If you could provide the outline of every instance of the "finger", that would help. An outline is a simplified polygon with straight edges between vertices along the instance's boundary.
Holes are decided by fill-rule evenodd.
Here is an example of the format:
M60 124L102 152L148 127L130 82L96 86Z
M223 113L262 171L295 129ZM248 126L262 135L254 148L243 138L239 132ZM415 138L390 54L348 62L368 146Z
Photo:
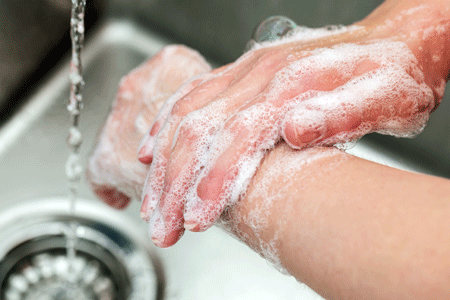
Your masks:
M144 219L149 219L158 202L161 198L163 188L165 185L169 192L174 190L171 187L173 182L172 180L176 178L175 174L184 169L188 172L190 166L186 164L189 157L194 157L194 150L205 147L207 136L203 133L207 132L200 126L202 122L211 123L206 120L214 116L207 110L200 110L192 113L179 125L180 130L176 131L180 119L172 118L165 123L164 127L158 135L160 143L156 145L154 152L154 160L150 167L148 178L143 193L143 205L141 209L141 214ZM171 144L175 134L183 136L180 142L185 141L197 141L190 144L196 146L194 148L182 150L183 147L176 146L173 152ZM183 196L177 194L178 203L180 202ZM195 139L195 135L201 135L205 138ZM200 145L195 143L199 141L204 143ZM169 164L169 157L172 162ZM164 203L160 205L164 208ZM168 176L168 174L173 174L172 176ZM176 206L181 209L181 206Z
M257 59L251 60L239 68L235 66L232 67L238 70L231 69L228 77L240 79L232 83L228 80L227 84L231 84L215 98L211 100L204 97L205 91L214 87L222 83L219 81L204 88L201 85L176 104L172 112L172 118L177 115L185 116L182 123L177 127L178 132L171 134L175 142L172 150L172 155L178 155L181 153L186 157L195 157L200 155L206 157L209 150L210 142L216 133L218 128L225 120L242 106L249 102L266 88L272 78L270 73L266 76L257 80L257 74L267 71L267 67L271 66L271 71L275 72L281 58L287 54L276 52L267 52ZM152 172L150 186L154 186L158 187L155 189L150 189L146 192L151 201L159 196L163 185L171 187L173 184L170 177L165 178L164 184L157 186L156 182L161 182L161 178L155 178ZM177 161L181 168L188 168L199 169L201 163L205 161L199 159L195 165L189 166L184 165L185 161ZM200 95L198 91L202 91L203 100L190 105L185 98L193 98ZM163 159L168 165L167 168L174 170L178 169L178 166L171 166L175 160L169 160L166 155ZM195 174L187 181L195 182L196 170L190 170L190 174ZM177 194L178 203L182 203L181 199L185 198L185 194ZM199 110L201 103L205 105ZM186 145L196 145L192 147ZM189 113L186 117L185 113ZM165 142L167 145L171 143Z
M419 83L403 70L395 68L383 68L353 80L336 90L300 103L286 115L282 129L283 138L293 147L299 149L319 145L331 145L346 142L357 139L370 132L377 132L399 136L407 136L415 134L423 128L428 118L434 99L432 90L423 83Z
M192 231L204 231L213 225L220 216L226 206L236 202L246 189L258 166L266 150L273 148L279 135L278 130L279 126L275 121L277 113L269 110L275 109L269 105L259 104L241 113L229 120L214 141L213 147L206 163L195 184L190 189L188 193L184 215L185 221L185 228Z
M164 183L164 189L160 197L159 204L164 221L165 219L164 227L167 234L182 229L184 221L183 216L184 206L186 201L192 201L185 198L188 190L192 185L202 168L204 162L205 152L207 149L206 145L210 144L211 136L207 136L201 128L193 128L188 124L184 123L180 125L179 134L190 138L185 138L178 140L175 148L172 152L170 158L166 171ZM204 151L197 151L202 148ZM206 118L198 118L203 120ZM173 218L174 215L178 218ZM194 121L191 123L198 123Z
M141 208L141 215L144 220L148 220L157 204L163 188L166 168L170 155L175 134L178 127L183 117L192 112L201 108L213 99L230 85L234 79L237 71L230 66L222 67L220 72L216 71L215 75L209 80L200 84L200 85L175 103L170 114L163 125L157 136L153 152L153 159L143 192L143 204ZM226 99L221 98L221 101L214 102L214 108L209 111L220 112ZM216 123L223 120L220 118L216 118Z
M166 47L155 56L155 58L161 57L160 70L157 80L150 80L146 88L151 90L157 88L153 85L163 85L158 87L160 92L167 91L173 95L168 98L162 107L158 107L159 112L149 133L144 136L144 140L139 148L138 155L140 161L147 164L151 163L151 155L153 148L153 140L145 141L145 138L153 137L157 134L175 102L185 95L203 80L207 77L207 72L211 70L210 66L200 54L196 51L184 46L175 45ZM188 83L184 83L189 79Z
M166 180L170 180L173 184L169 185L164 185L162 193L160 197L158 208L159 210L160 219L158 224L154 224L152 229L152 239L155 244L161 247L167 247L176 243L184 231L184 217L183 219L184 199L179 195L184 194L189 185L192 174L191 175L188 169L195 162L191 160L192 161L182 165L186 168L183 170L167 170L166 175Z
M104 185L106 186L95 186L93 189L96 195L101 199L107 204L117 209L122 209L126 208L129 204L131 200L132 199L123 193L117 190L117 188Z
M174 114L165 122L163 127L157 135L158 141L154 148L153 155L153 161L151 165L143 192L143 200L141 210L141 215L145 221L150 218L161 196L165 178L166 176L166 171L172 148L172 141L174 140L174 136L182 118Z
M154 211L157 206L161 191L163 186L166 167L167 167L167 162L170 155L170 146L171 136L163 137L159 145L155 146L153 156L154 160L150 167L144 186L142 197L141 216L145 221L149 220ZM166 122L165 127L160 131L158 135L170 135L171 131L170 124Z
M179 229L173 230L168 229L167 222L171 220L165 219L162 213L160 208L158 207L154 212L149 223L149 234L154 244L159 247L164 248L174 245L183 235L185 230L182 226L178 226ZM172 216L170 217L177 218L182 223L182 216L179 215Z
M200 74L202 75L196 76L183 85L180 89L168 98L160 110L155 120L148 133L144 137L139 147L138 153L138 157L139 161L145 164L151 164L153 157L153 150L155 143L156 137L162 126L165 121L169 115L175 103L190 92L202 82L206 80L212 76L209 74Z

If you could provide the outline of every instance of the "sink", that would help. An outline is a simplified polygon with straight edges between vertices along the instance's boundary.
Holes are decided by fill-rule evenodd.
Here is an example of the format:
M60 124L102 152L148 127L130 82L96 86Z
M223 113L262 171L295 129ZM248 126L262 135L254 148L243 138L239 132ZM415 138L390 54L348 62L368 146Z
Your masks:
M66 108L69 92L68 59L49 76L47 81L40 84L41 88L27 100L26 105L5 124L0 129L0 211L20 209L22 204L36 205L43 199L55 198L62 199L67 195L68 191L64 170L64 166L68 153L66 142L68 127L68 115ZM213 228L204 233L198 234L187 232L180 242L168 249L159 249L152 247L151 252L160 258L165 277L165 299L177 300L190 299L322 299L306 286L297 282L294 278L281 274L246 246L217 228ZM171 41L160 36L144 30L132 22L120 20L111 20L98 26L95 33L91 34L83 53L85 78L84 103L80 126L84 139L81 149L82 158L86 159L94 144L97 131L107 116L119 82L120 78ZM116 214L128 225L143 233L141 239L148 241L147 226L139 217L139 203L135 200L127 209ZM84 181L80 190L80 197L96 204L97 209L111 210L93 195Z
M25 207L38 207L44 199L57 199L63 203L68 191L64 168L68 153L66 142L69 117L66 108L69 92L68 67L70 58L66 57L37 84L38 88L23 100L24 105L0 127L0 212L19 210ZM168 249L159 249L151 245L147 246L154 257L159 257L164 276L164 299L176 300L193 299L322 299L319 295L293 278L281 274L246 246L217 228L213 228L204 233L198 234L189 232L174 246ZM93 146L99 128L108 114L121 77L166 45L180 42L172 32L147 21L144 8L156 8L174 3L183 6L180 1L136 1L115 0L121 9L107 12L108 18L99 20L88 35L82 57L85 77L84 102L80 126L84 140L81 150L84 165ZM402 169L450 178L450 140L446 131L449 126L450 99L446 96L440 107L431 117L429 126L416 139L399 139L373 134L363 138L356 146L348 151L354 155ZM139 219L139 203L135 200L126 210L114 213L119 222L114 224L119 227L126 223L128 228L135 228L143 242L148 243L147 225ZM230 60L244 41L243 35L248 36L256 23L244 22L246 33L239 33L239 44L231 51L223 55L211 52L218 44L222 45L227 41L211 39L202 52L222 63ZM97 215L112 210L94 196L84 181L80 190L80 197L95 208ZM175 6L170 11L183 22L188 22ZM194 41L190 46L205 42L192 34L187 40ZM348 22L363 16L373 8L366 8L359 16L346 17ZM151 13L157 20L165 20L164 16L154 9ZM130 3L143 10L137 14L130 8ZM213 2L203 0L199 2L214 6ZM195 22L185 28L197 28ZM207 37L215 36L215 32L209 31ZM233 0L234 5L239 6L239 1ZM157 29L165 35L157 33Z

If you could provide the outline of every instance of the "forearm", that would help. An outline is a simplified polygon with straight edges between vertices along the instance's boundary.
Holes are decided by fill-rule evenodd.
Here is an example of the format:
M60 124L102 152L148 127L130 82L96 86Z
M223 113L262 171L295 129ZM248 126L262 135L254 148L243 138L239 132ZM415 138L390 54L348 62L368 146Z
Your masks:
M275 253L284 268L299 280L306 283L321 294L330 299L365 299L450 298L448 284L450 277L450 241L447 230L450 226L450 182L444 179L401 171L363 160L332 149L306 150L308 152L295 152L282 145L270 153L254 178L246 196L226 214L227 227L253 248L269 258ZM317 150L326 155L302 166L299 162L315 155Z

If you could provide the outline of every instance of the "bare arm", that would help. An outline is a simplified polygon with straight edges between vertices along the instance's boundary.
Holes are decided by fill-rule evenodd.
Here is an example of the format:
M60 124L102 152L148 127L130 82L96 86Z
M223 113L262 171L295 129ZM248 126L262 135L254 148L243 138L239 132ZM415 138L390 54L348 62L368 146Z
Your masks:
M204 231L216 221L224 209L238 200L240 192L245 190L266 152L274 148L279 140L283 140L296 149L317 146L327 146L348 141L373 131L402 137L415 135L423 129L431 112L437 108L442 99L450 63L450 5L443 1L421 1L389 0L384 3L367 18L349 27L328 31L324 29L299 31L293 38L263 45L245 54L234 63L216 70L184 96L179 98L165 117L157 120L144 141L139 157L143 163L151 163L148 178L143 193L143 212L150 221L150 231L154 243L162 247L173 245L186 229L192 231Z
M250 184L247 192L235 205L228 207L219 221L219 225L234 235L270 261L284 268L297 279L307 284L327 298L356 299L449 298L448 283L450 279L450 240L447 235L450 224L450 180L401 171L360 159L333 148L315 148L298 151L282 143L266 155ZM166 89L167 70L174 66L159 58L169 54L169 61L178 61L183 57L192 63L192 70L208 69L196 54L183 48L170 47L144 65L140 71L133 73L123 81L113 110L100 137L100 141L89 165L89 178L97 194L111 205L122 207L133 197L139 198L145 179L145 165L140 164L134 156L139 145L139 138L144 134L136 120L142 119L142 107L148 107L145 122L150 123L155 117L158 110L151 108L164 100L159 92L143 97L140 89L147 87L137 77L152 81L156 77ZM160 70L149 77L144 70Z
M244 242L270 260L281 265L291 274L328 298L367 299L400 298L449 298L450 248L447 231L450 214L449 202L450 184L448 180L400 171L355 158L332 148L321 148L299 151L293 150L280 142L263 160L252 179L247 191L235 205L227 207L220 220L220 225L239 237ZM448 13L448 6L434 12L442 18L412 18L408 24L413 27L373 27L378 15L394 21L399 14L388 15L387 11L405 11L407 4L417 8L418 1L389 1L360 24L374 30L364 32L364 38L375 38L379 35L390 34L403 39L417 58L427 84L432 87L436 102L429 104L435 107L441 99L443 90L442 81L446 79L449 68L448 31L437 35L440 29L432 24L419 23L425 20L445 20L440 12ZM125 143L133 151L138 149L139 137L127 144L128 132L135 130L138 136L144 134L134 126L115 128L109 126L102 137L117 137L115 130L123 130L121 138L105 139L105 147L99 146L90 165L90 177L100 196L111 204L126 204L130 197L138 197L145 180L146 168L130 157L123 157L121 147L114 148L115 159L107 160L111 153L102 150L111 150L111 145ZM113 116L120 120L123 116L118 109L137 104L144 99L130 101L129 97L115 105ZM175 235L156 240L160 246L171 246L183 231L176 231ZM157 113L153 110L144 116L149 125ZM383 112L374 111L374 116L382 116ZM126 186L118 190L128 196L116 193L119 186ZM421 28L433 28L427 34ZM421 35L415 35L414 25ZM401 97L399 103L409 103ZM408 20L397 20L400 25ZM437 5L447 3L436 1ZM137 85L133 89L144 88ZM155 60L150 65L159 63Z
M254 178L247 194L221 218L228 220L225 226L254 249L283 266L287 271L300 281L304 282L326 298L333 299L442 299L450 298L450 242L448 230L450 226L450 180L402 171L357 158L333 149L315 149L296 152L282 144L267 156ZM310 159L315 160L303 166L299 162Z

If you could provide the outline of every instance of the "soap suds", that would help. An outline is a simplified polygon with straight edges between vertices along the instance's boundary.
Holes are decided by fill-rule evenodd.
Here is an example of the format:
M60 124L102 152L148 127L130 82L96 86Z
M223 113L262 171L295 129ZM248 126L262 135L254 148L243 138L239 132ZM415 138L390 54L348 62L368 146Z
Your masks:
M184 219L190 223L198 223L201 231L211 226L226 206L235 203L246 189L260 162L267 151L271 150L282 137L293 147L300 148L315 145L343 145L374 131L401 137L411 137L420 132L425 126L434 101L433 92L425 83L423 74L414 55L405 43L386 39L366 44L340 44L330 48L320 48L309 52L309 56L291 61L282 69L277 72L264 93L246 101L236 108L234 98L219 96L201 108L181 117L176 114L170 115L156 138L158 142L154 149L154 157L144 194L150 197L151 207L155 207L163 194L165 205L172 203L180 209L184 209ZM305 144L297 143L285 135L286 125L294 126L298 132L318 130L317 140ZM303 38L308 39L314 36L323 36L327 32L344 32L349 29L340 28L324 29L315 34L309 29L304 29ZM210 178L208 192L202 196L211 198L200 199L198 191L204 181ZM167 231L183 229L178 222L166 223ZM213 177L215 173L223 174L224 180ZM174 170L166 170L168 163L173 165ZM167 192L161 191L166 183ZM168 181L166 173L171 174Z
M118 92L115 100L112 106L112 110L100 132L98 142L89 161L88 170L88 178L94 189L102 199L113 206L115 201L122 201L120 197L116 199L105 199L110 194L112 198L115 193L121 193L130 198L139 198L148 172L149 166L139 163L136 158L136 150L144 134L148 132L149 126L166 99L175 92L181 85L192 77L211 70L209 64L195 51L183 46L169 46L164 48L156 55L132 71L120 81ZM98 193L107 189L108 193Z
M332 148L326 149L313 148L300 151L292 151L285 145L281 145L264 159L258 174L252 181L253 185L245 195L245 199L227 208L221 219L216 224L233 236L247 244L274 266L278 270L284 274L288 273L282 263L279 250L281 239L288 229L286 224L289 220L283 218L276 220L270 219L274 208L283 211L292 211L293 203L292 193L300 196L305 186L293 185L292 176L303 176L307 179L313 177L320 181L320 174L309 174L301 175L305 167L319 160L339 156L340 158L320 172L330 172L345 159L341 151Z

